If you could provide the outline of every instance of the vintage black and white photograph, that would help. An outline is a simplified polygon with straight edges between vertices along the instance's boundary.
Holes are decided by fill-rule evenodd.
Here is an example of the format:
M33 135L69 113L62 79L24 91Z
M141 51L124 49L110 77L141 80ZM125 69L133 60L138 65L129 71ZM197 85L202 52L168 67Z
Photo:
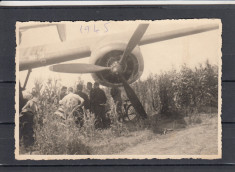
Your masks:
M15 156L17 160L82 159L154 159L173 159L190 158L213 159L221 158L222 145L221 140L221 108L222 104L221 95L221 70L222 25L220 19L182 19L180 20L160 20L150 21L146 20L118 21L81 21L41 22L33 21L16 23L16 83L15 148Z

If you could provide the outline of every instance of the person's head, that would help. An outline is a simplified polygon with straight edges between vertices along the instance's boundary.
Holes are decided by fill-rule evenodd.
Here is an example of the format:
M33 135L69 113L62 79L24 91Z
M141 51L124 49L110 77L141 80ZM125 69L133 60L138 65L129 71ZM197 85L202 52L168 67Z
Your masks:
M113 86L110 91L111 96L114 97L118 94L119 90L119 89L117 86Z
M78 84L77 87L77 91L82 91L83 89L83 85L82 84Z
M32 93L36 92L36 88L32 88Z
M32 92L31 93L32 97L38 97L39 94L38 93L35 88L32 88Z
M66 93L67 91L67 87L63 86L61 89L62 94L63 93Z
M52 79L50 78L49 79L48 77L47 84L51 84L52 83Z
M68 88L68 93L73 93L73 88L71 87Z
M87 84L87 89L90 90L92 89L92 84L93 83L89 82Z
M99 83L97 82L94 83L94 88L97 89L95 88L99 88Z

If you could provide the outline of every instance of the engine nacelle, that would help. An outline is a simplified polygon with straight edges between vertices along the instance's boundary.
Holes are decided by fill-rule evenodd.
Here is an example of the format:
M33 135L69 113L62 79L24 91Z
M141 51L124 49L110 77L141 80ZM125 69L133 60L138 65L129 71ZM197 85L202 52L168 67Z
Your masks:
M90 60L90 63L93 64L101 66L110 67L114 63L119 61L123 53L126 48L127 44L122 42L113 42L115 43L110 43L99 47L95 49L92 53ZM144 63L142 55L140 51L140 48L137 46L132 52L125 60L122 64L121 66L122 68L122 72L124 77L127 81L130 84L139 79L143 72L144 68ZM92 76L94 80L105 86L122 86L122 84L119 78L116 74L111 71L100 71L102 72L93 73Z

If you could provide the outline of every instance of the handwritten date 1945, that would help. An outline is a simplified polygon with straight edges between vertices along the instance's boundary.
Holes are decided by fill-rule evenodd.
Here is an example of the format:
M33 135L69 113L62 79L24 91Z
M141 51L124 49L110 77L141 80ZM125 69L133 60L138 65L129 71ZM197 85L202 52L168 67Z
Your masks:
M86 33L86 34L91 32L100 33L102 32L105 33L109 31L109 28L110 22L106 23L105 23L101 26L96 26L95 24L91 25L81 25L80 28L80 33Z

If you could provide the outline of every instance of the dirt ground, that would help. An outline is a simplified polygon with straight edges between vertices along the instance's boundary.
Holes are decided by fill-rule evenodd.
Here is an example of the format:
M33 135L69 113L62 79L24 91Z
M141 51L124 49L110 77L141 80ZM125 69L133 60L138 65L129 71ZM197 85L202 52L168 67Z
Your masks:
M134 146L125 149L117 154L126 155L170 155L212 155L217 154L218 148L218 134L217 117L213 117L205 120L200 124L190 125L186 128L178 130L170 131L164 135L157 134L152 136L150 140L146 140Z

